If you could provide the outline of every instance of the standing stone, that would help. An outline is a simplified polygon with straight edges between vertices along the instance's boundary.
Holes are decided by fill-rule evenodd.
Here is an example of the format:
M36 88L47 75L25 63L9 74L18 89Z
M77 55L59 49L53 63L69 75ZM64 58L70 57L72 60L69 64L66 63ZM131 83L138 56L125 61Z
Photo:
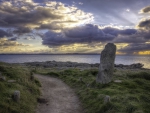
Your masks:
M96 82L97 80L97 82L102 84L106 84L110 82L111 82L113 74L114 68L115 55L116 51L116 45L115 45L112 43L108 43L105 47L105 48L101 53L100 61L99 72L97 78Z
M13 96L13 100L17 102L19 102L20 98L20 91L16 90L15 92L14 90Z

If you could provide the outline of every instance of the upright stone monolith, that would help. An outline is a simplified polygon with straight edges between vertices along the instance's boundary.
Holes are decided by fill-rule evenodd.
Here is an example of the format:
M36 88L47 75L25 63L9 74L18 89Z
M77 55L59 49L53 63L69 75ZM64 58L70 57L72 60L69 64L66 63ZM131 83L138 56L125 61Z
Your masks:
M115 45L112 43L108 43L105 47L105 48L101 53L100 61L99 72L97 78L97 80L95 80L99 83L104 84L111 82L113 74L114 66L115 57L116 55L115 56L116 52L116 45Z

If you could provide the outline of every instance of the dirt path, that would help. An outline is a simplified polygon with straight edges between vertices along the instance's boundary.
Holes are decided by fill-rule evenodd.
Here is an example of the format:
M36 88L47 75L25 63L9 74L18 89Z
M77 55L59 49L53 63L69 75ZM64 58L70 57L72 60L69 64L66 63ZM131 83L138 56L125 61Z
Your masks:
M37 75L36 73L35 77L38 78L42 85L41 91L42 89L42 94L41 98L47 99L49 101L46 103L39 103L37 108L36 113L83 113L81 107L80 108L80 103L77 97L74 93L72 89L65 84L65 83L60 80L56 78L46 76L42 75Z

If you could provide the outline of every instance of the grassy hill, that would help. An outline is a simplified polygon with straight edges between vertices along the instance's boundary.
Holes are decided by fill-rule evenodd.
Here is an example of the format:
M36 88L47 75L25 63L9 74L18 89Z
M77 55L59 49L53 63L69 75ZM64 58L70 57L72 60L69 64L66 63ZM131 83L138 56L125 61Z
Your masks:
M49 69L39 68L41 69L37 69L37 73L40 73L56 77L62 79L62 80L73 88L74 88L82 103L85 113L150 113L150 70L145 70L133 69L135 70L127 69L115 69L114 71L114 75L113 80L111 83L104 85L95 83L96 76L98 72L98 69L84 70L82 71L78 69L58 70L53 69ZM107 95L111 96L110 97L110 102L106 103L104 101L104 97ZM122 82L120 83L112 82L115 80L121 80Z
M114 72L113 81L110 83L105 85L96 83L95 81L97 73L98 73L98 69L91 69L85 70L75 69L67 69L63 70L51 68L43 68L41 67L37 68L33 67L33 71L37 73L44 74L48 76L53 76L61 79L75 90L81 101L85 113L150 113L150 70L130 69L115 69ZM6 77L6 81L0 80L0 113L35 113L35 108L37 104L37 98L39 97L40 93L39 89L40 85L39 81L32 76L32 72L30 70L32 67L29 68L25 66L21 66L13 64L0 63L0 70L1 76ZM16 102L11 98L15 90L19 90L21 94L20 101ZM110 96L110 102L104 103L104 99L106 95ZM121 80L122 82L117 84L114 80ZM7 80L14 80L17 82L12 83Z
M38 97L40 93L39 88L40 84L37 79L33 79L33 77L30 72L27 68L21 68L21 67L17 65L4 63L0 63L0 72L2 77L3 75L6 79L5 81L1 80L0 81L0 113L34 113L36 105L37 105L37 97ZM20 100L19 102L15 102L12 98L13 92L17 90L21 91L20 92ZM8 82L8 80L13 80L16 82Z

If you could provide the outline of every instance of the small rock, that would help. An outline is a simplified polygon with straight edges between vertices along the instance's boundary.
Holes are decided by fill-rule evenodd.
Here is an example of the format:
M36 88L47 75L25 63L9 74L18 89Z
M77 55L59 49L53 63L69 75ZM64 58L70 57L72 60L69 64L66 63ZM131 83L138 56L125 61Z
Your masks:
M104 103L106 103L110 102L110 96L106 95L104 99Z
M120 80L114 80L115 83L122 83L122 81Z
M37 101L40 103L47 103L49 101L47 99L41 98L37 98Z
M15 92L14 90L13 96L12 96L14 101L18 102L20 99L20 91L16 90Z
M17 81L15 80L9 80L6 82L11 83L15 83Z
M85 85L88 87L91 85L89 83Z
M79 79L80 82L83 82L83 80L81 76Z
M31 74L30 78L33 82L34 79L34 76L32 75Z
M6 77L2 76L0 76L0 81L5 81L6 79Z

